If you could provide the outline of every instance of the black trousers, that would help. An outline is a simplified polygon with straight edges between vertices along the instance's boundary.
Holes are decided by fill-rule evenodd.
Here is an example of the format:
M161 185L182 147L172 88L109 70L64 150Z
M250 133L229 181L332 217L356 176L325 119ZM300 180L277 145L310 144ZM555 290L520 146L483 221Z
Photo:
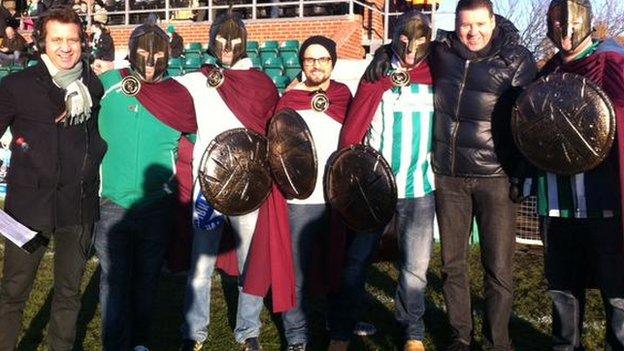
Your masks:
M516 206L509 198L509 182L507 177L474 178L454 177L436 175L436 210L442 246L443 274L443 290L453 339L469 344L472 340L473 327L468 270L468 254L472 217L476 216L480 236L481 260L484 269L485 305L485 319L483 325L483 331L486 342L486 348L496 350L511 350L508 327L513 301L513 279L512 272L515 237L514 229L515 225Z
M80 308L80 285L92 240L92 225L77 225L57 229L52 232L45 232L41 234L54 239L54 283L47 343L50 350L72 350L74 342L76 329L76 321ZM5 240L5 248L3 274L0 286L0 351L11 351L15 348L20 331L23 311L30 294L40 262L46 250L45 246L41 247L30 255L8 240Z
M619 351L624 350L624 241L620 218L594 219L585 219L542 217L541 221L545 252L545 271L549 286L549 294L553 301L553 351L581 351L585 349L581 342L583 328L585 300L585 288L596 287L600 290L606 315L606 342L608 350Z

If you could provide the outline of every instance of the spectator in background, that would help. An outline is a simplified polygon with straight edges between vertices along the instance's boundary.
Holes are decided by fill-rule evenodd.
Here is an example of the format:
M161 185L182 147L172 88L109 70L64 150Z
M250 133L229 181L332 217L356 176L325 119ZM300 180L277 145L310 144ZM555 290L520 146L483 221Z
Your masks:
M6 26L7 28L7 24L11 19L12 15L11 14L4 6L0 5L0 33L4 33Z
M102 0L95 0L94 4L93 5L93 20L101 23L102 24L106 24L108 21L108 12Z
M175 27L172 25L167 26L167 34L170 39L170 57L175 58L182 56L184 48L183 38L175 31Z
M4 34L2 37L2 43L0 46L0 65L9 65L18 62L22 53L26 51L26 41L20 34L16 32L14 28L9 26L5 28Z
M24 30L32 30L34 26L34 22L32 18L32 17L37 15L37 11L39 0L29 0L28 5L26 9L22 14L20 28Z
M81 0L74 0L73 3L72 8L78 15L83 16L81 15L86 15L88 11L88 7L87 3Z
M114 61L115 51L113 39L108 29L100 22L94 21L91 27L91 38L90 42L91 48L91 53L94 59L99 60L110 61Z

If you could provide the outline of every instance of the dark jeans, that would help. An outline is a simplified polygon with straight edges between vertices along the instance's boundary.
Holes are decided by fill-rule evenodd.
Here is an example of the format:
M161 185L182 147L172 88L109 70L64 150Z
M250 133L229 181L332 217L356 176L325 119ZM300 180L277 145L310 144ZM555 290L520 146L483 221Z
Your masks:
M171 199L167 199L141 207L129 209L123 208L103 197L100 208L101 217L96 226L95 245L101 268L100 291L100 304L102 319L102 341L104 350L127 350L137 345L147 345L154 300L156 293L160 271L164 260L168 234L172 227Z
M581 342L584 313L586 287L599 287L606 313L606 342L608 350L624 350L624 245L620 218L600 219L582 219L543 217L541 221L545 247L545 270L549 285L549 293L553 300L553 350L564 351L585 350Z
M84 272L85 263L88 258L92 240L92 225L77 225L57 229L52 232L42 232L47 237L52 237L54 241L54 282L49 326L47 336L48 348L53 351L64 350L69 350L73 348L76 330L76 321L81 305L80 283ZM4 265L0 294L0 351L10 351L14 350L20 330L23 310L30 294L39 264L46 250L45 246L41 247L30 255L8 240L5 240Z
M434 195L429 195L424 197L409 199L399 199L395 215L398 245L401 255L399 260L400 272L395 300L397 321L402 325L405 340L423 340L425 332L422 318L425 310L425 298L426 276L432 245L433 235ZM356 322L359 317L365 290L366 272L377 250L383 230L382 232L357 234L352 237L347 249L347 254L345 266L342 276L342 287L339 293L331 295L329 299L330 306L329 317L331 338L337 340L350 340Z
M486 342L486 347L495 350L511 350L508 327L513 301L513 282L512 271L515 236L514 230L516 211L516 206L509 198L509 182L507 177L469 178L436 175L436 210L442 246L443 276L443 290L453 338L466 344L471 343L473 327L467 259L472 216L476 216L480 236L481 262L484 268L485 308L483 331Z
M293 257L293 261L295 274L295 284L296 306L288 311L283 313L282 317L286 340L289 344L308 343L308 325L307 320L308 308L308 303L306 275L309 269L315 243L319 242L322 238L329 230L330 213L328 205L324 204L311 204L307 205L297 204L288 204L289 220L291 228Z

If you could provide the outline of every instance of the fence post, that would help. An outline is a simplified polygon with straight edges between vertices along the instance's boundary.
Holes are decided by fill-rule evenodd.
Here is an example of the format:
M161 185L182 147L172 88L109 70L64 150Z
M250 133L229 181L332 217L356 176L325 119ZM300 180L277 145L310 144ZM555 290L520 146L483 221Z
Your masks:
M87 28L91 28L90 27L92 23L92 14L93 16L92 7L95 1L88 1L87 4Z
M129 13L130 5L129 0L125 0L125 10L124 8L125 14L124 13L125 18L125 25L129 25Z
M435 39L436 33L437 33L436 24L436 19L435 21L436 13L436 8L437 2L435 1L433 1L431 13L431 22L432 36L432 40Z
M354 0L349 0L349 15L353 15L354 13Z
M170 0L165 0L165 20L167 23L170 19Z
M213 2L212 0L208 0L208 21L211 22L212 22L213 14L212 15L213 9Z
M257 0L252 0L252 18L253 20L257 19Z
M383 36L382 43L386 45L387 41L389 30L389 11L390 13L389 2L391 0L385 0L384 3L384 32Z
M302 18L304 17L304 11L303 0L299 0L299 17Z

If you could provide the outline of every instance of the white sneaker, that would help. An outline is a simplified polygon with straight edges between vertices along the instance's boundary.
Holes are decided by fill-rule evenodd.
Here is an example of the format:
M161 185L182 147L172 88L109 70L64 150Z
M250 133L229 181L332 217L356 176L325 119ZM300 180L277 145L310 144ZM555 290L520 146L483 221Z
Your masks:
M360 336L371 336L377 333L377 328L373 324L361 321L356 323L353 330L353 334Z

